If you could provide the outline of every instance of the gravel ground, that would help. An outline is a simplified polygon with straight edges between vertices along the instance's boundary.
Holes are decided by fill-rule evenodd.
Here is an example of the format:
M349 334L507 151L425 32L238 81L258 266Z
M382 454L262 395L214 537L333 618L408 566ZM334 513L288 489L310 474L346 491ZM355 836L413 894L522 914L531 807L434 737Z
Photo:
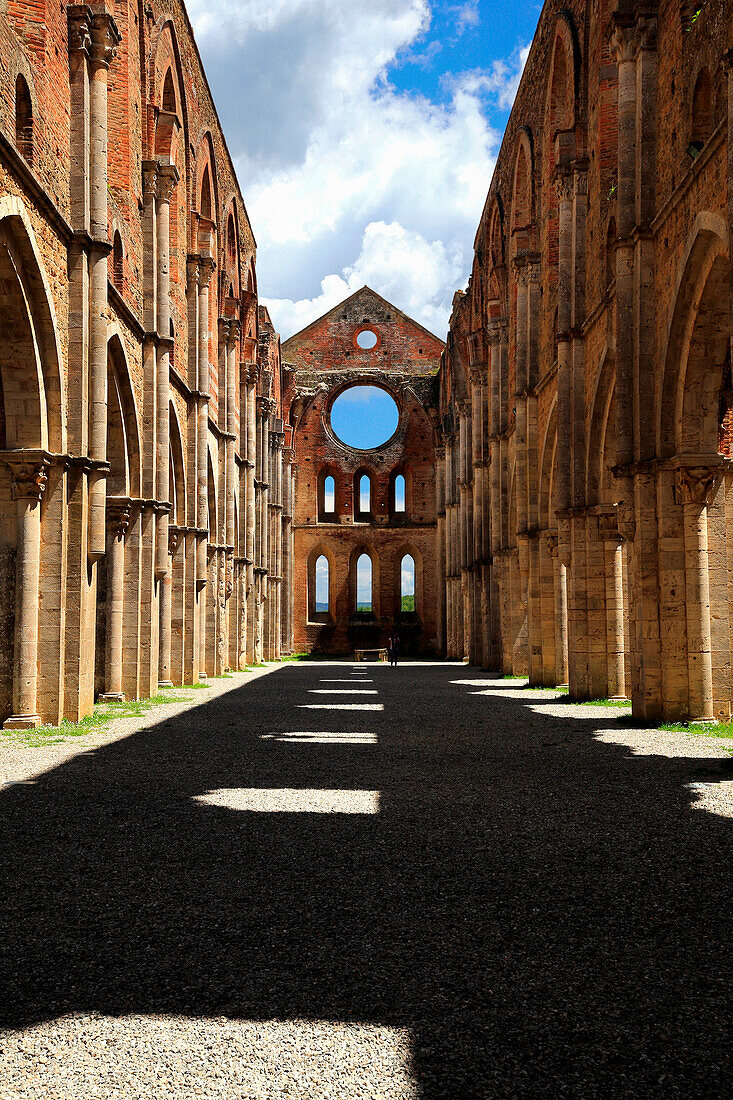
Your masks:
M312 694L365 679L347 663L286 664L264 677L216 681L196 707L178 703L82 740L37 749L3 744L0 885L0 1098L187 1097L401 1100L525 1097L727 1097L733 1093L730 1056L731 758L722 739L630 729L623 709L571 705L551 692L530 691L457 664L368 665L366 674L378 696Z

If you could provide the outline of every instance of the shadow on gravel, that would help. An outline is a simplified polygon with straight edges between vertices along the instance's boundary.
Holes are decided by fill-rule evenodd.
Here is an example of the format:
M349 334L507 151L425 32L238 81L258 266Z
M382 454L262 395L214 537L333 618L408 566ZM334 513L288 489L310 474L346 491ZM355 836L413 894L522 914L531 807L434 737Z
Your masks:
M69 1012L142 1013L370 1022L409 1028L419 1097L716 1097L730 1094L731 821L694 809L685 782L707 761L630 756L627 748L598 743L591 735L618 717L579 719L530 711L532 701L473 696L454 665L368 667L384 711L300 710L321 677L349 675L306 664L292 665L144 732L81 756L0 795L3 823L0 1023L15 1029ZM379 814L253 813L202 804L196 797L221 788L295 788L381 791ZM260 735L288 731L377 733L378 745L283 743ZM463 667L465 681L487 676Z

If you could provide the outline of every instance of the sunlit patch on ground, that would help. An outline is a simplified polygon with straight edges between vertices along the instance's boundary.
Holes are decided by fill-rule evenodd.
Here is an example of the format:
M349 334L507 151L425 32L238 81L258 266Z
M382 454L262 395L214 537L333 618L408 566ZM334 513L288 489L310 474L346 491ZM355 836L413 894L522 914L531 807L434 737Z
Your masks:
M314 731L310 732L288 732L264 734L260 735L262 740L274 740L279 742L296 743L345 744L375 744L379 741L376 733L350 732L323 732Z
M297 704L297 709L316 709L339 710L381 711L384 710L383 704L375 703L309 703L307 704Z
M321 688L317 689L309 689L308 694L327 695L373 695L378 694L376 689L351 688L343 689L336 688L332 689L326 689Z
M381 1026L302 1020L245 1020L129 1015L120 1017L71 1015L24 1030L0 1032L0 1095L22 1100L51 1097L55 1100L86 1100L93 1097L108 1100L129 1100L134 1097L185 1097L260 1100L284 1100L293 1098L355 1100L366 1097L388 1100L416 1100L418 1094L410 1075L410 1039L408 1030Z
M288 788L279 789L259 788L227 788L207 792L193 797L195 801L206 804L239 811L270 813L314 813L379 814L380 792L364 790L310 789Z
M733 817L733 780L702 782L694 782L686 785L693 796L692 808L705 811L729 818Z

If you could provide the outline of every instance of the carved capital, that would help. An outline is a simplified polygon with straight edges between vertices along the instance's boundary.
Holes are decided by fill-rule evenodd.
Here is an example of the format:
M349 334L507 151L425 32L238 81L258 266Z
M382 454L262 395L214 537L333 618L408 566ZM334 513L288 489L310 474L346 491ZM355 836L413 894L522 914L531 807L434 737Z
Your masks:
M557 170L554 179L554 183L559 203L572 201L575 190L575 174L571 171L563 167Z
M206 256L199 257L199 283L201 287L207 287L210 283L215 267L215 263L212 257Z
M50 464L50 457L45 452L35 451L19 451L17 455L5 453L2 458L10 468L12 481L12 495L15 500L24 499L40 501L46 486L48 478L47 470Z
M168 552L170 556L174 556L180 544L182 533L180 527L173 525L169 525L168 530Z
M180 177L177 167L172 164L160 164L158 169L157 178L157 197L160 202L169 202Z
M68 48L70 54L80 53L89 57L91 53L92 41L92 16L91 9L86 5L72 5L67 8L68 28Z
M487 336L490 344L503 344L507 343L508 325L506 319L494 319L487 326Z
M158 188L158 179L160 166L158 160L147 160L142 162L141 168L142 172L143 196L156 196Z
M617 64L621 64L635 61L637 49L637 43L634 26L616 24L610 37L610 49L616 60Z
M113 537L123 538L129 527L131 517L132 501L129 499L116 499L108 496L106 507L106 520L108 528Z
M722 470L717 467L695 466L679 466L675 472L675 499L678 504L687 505L691 504L700 507L707 506L711 501L722 477Z
M547 531L545 536L547 549L550 558L555 559L557 558L558 550L558 537L557 533Z
M106 12L99 12L92 15L91 26L91 57L95 63L108 69L115 57L122 37L111 14Z
M616 513L603 513L598 516L598 536L600 541L617 543L622 540Z
M633 500L621 500L617 506L617 525L619 533L623 540L630 542L634 541L636 530L636 518L635 505Z

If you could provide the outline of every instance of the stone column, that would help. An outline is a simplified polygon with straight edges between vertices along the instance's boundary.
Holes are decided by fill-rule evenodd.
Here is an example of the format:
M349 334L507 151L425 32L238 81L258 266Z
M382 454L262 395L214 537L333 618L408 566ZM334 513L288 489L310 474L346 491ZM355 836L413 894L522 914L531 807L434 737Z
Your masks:
M624 587L622 542L616 514L599 516L599 535L604 545L605 569L606 643L608 678L608 697L613 698L625 698L624 605Z
M246 495L245 545L247 637L246 661L249 665L255 661L255 637L256 599L255 584L257 512L256 465L257 424L256 409L256 389L258 374L256 366L250 364L246 379L246 450L245 473Z
M168 535L168 544L167 551L169 559L167 571L161 582L160 605L160 646L159 669L159 687L173 687L172 637L173 585L173 562L181 537L181 531L179 527L174 527L169 525L167 529Z
M556 473L558 510L568 509L571 505L571 451L573 403L572 399L571 354L571 313L573 181L572 172L559 167L554 180L558 196L558 282L557 305L557 388L558 392L557 419L558 440L564 441L558 448Z
M96 12L91 19L91 53L89 99L90 123L90 229L91 233L89 314L90 318L90 401L89 455L94 466L90 482L89 530L89 554L93 559L104 554L106 539L107 414L107 259L110 249L108 234L107 171L107 75L121 37L112 16L105 12Z
M215 264L210 259L202 258L199 267L198 324L199 345L198 360L198 404L197 447L197 524L199 535L197 580L200 587L207 583L207 541L205 533L208 529L208 423L210 394L209 389L210 319L210 284ZM216 538L216 532L208 532L208 538Z
M567 626L567 596L566 569L559 555L558 536L550 533L547 537L547 544L548 552L553 563L554 593L556 673L555 680L558 685L565 685L568 681L568 649Z
M124 701L123 682L123 637L125 558L125 536L130 523L132 502L128 499L107 498L108 539L107 562L105 692L100 698L106 701Z
M15 588L13 714L3 723L5 729L21 729L34 728L42 723L37 711L38 646L39 592L41 536L41 501L47 482L50 457L43 451L19 451L16 457L5 452L4 459L11 471L13 496L16 502L17 538Z
M293 447L285 446L282 453L283 461L283 512L281 609L282 622L281 633L283 655L291 655L293 646L292 639L292 536L293 480L292 462L293 461Z
M173 164L159 166L157 179L156 219L157 263L157 327L158 339L156 369L156 398L157 420L156 443L156 494L159 504L168 504L170 495L169 470L170 351L172 342L170 334L171 311L170 306L170 200L179 178L178 171ZM157 516L156 533L156 560L155 573L157 580L166 577L169 567L168 532L168 512L160 509Z
M676 471L675 491L678 502L683 505L685 553L685 570L689 699L689 717L694 720L711 720L715 717L713 691L707 515L707 510L720 484L721 470L714 467L681 466Z

